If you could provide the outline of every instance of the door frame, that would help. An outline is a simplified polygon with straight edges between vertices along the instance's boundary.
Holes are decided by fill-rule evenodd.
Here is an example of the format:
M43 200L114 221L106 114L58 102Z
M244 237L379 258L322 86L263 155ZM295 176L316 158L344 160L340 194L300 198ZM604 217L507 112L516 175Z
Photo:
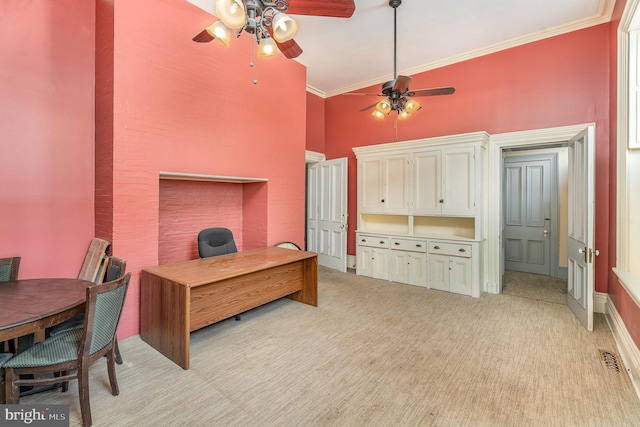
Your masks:
M492 135L490 137L488 158L487 195L487 201L484 211L485 224L487 232L486 249L487 256L484 257L484 291L489 293L498 294L502 292L502 273L504 269L504 254L501 231L502 219L502 172L503 168L502 159L502 153L504 148L527 147L535 149L566 142L582 131L586 130L592 125L595 130L595 123L587 123L553 128L531 130Z

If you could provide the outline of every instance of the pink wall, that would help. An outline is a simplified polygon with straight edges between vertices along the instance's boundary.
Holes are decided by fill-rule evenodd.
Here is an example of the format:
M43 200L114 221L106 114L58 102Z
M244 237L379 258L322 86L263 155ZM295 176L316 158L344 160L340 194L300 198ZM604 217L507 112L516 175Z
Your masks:
M77 277L90 241L94 234L94 114L94 2L71 0L43 1L3 0L0 9L2 32L0 39L0 100L0 156L2 163L0 170L0 257L22 256L19 278L48 277Z
M325 114L324 99L312 93L306 92L307 104L306 125L307 129L306 136L306 146L307 150L324 153L325 149Z
M287 240L302 241L304 233L304 203L306 88L304 67L281 56L258 59L254 68L249 67L249 54L254 41L245 35L233 40L229 50L218 43L198 44L190 39L214 20L210 15L184 1L139 0L115 3L114 19L113 74L113 247L114 253L128 261L128 270L134 272L120 329L122 336L138 333L139 275L141 268L159 264L160 195L159 171L165 171L267 178L269 183L244 190L242 242L245 248ZM185 250L196 236L184 236ZM254 71L259 84L253 85Z
M491 134L592 122L596 123L597 132L596 163L596 222L602 225L596 228L596 246L601 253L596 266L596 290L606 293L608 248L609 198L609 25L605 24L495 53L413 76L411 87L416 89L451 85L456 87L456 94L449 96L424 98L423 108L409 120L398 122L398 141L486 130ZM341 157L349 157L349 222L348 253L355 254L356 206L356 163L352 147L390 142L396 140L393 118L378 122L370 114L357 112L365 105L360 97L335 96L326 100L326 154L329 159ZM378 91L379 86L363 90L367 92Z

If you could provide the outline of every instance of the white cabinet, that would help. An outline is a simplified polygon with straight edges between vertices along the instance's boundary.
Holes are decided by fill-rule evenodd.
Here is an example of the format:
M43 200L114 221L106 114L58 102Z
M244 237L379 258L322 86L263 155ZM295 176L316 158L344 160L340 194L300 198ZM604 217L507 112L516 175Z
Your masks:
M393 281L418 286L427 287L427 264L426 249L427 245L426 241L392 238L389 252L390 260L390 280Z
M356 274L379 279L389 280L389 238L372 235L357 235L358 243L356 257Z
M358 182L367 183L361 187L359 194L359 204L361 213L408 213L409 184L408 154L372 157L359 162L359 173Z
M476 201L475 182L478 178L475 173L475 147L464 147L462 148L446 148L413 153L412 193L413 197L412 210L414 214L428 215L473 216L476 212Z
M429 241L428 260L428 275L429 287L436 289L472 296L479 297L480 293L479 284L479 254L473 252L478 252L479 247L477 242L465 243L461 243L449 241Z
M359 147L353 148L358 164L357 201L356 274L480 297L483 270L484 222L483 213L485 209L483 189L487 182L485 165L489 136L485 131L465 134Z

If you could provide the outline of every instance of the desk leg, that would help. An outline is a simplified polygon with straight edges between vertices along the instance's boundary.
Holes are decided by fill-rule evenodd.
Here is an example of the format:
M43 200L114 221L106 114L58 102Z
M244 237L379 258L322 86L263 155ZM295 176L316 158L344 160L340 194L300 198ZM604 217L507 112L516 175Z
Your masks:
M186 370L189 366L190 331L189 327L190 317L190 289L143 271L141 276L140 297L141 304L140 311L140 335L142 339L165 356Z
M302 290L295 293L289 296L292 299L296 301L317 307L318 303L318 282L317 261L317 257L313 257L301 261L303 264Z

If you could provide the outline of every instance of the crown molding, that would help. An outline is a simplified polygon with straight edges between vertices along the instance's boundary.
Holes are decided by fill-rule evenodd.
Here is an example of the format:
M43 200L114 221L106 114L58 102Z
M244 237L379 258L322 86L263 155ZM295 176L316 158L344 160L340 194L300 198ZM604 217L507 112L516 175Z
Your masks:
M398 72L398 74L407 75L413 75L483 56L526 44L560 35L605 23L610 21L615 4L615 0L601 0L597 13L589 17L574 21L570 23L557 26L482 48L420 66ZM365 88L388 81L393 79L393 75L390 74L366 81L357 84L326 92L319 96L326 98Z

